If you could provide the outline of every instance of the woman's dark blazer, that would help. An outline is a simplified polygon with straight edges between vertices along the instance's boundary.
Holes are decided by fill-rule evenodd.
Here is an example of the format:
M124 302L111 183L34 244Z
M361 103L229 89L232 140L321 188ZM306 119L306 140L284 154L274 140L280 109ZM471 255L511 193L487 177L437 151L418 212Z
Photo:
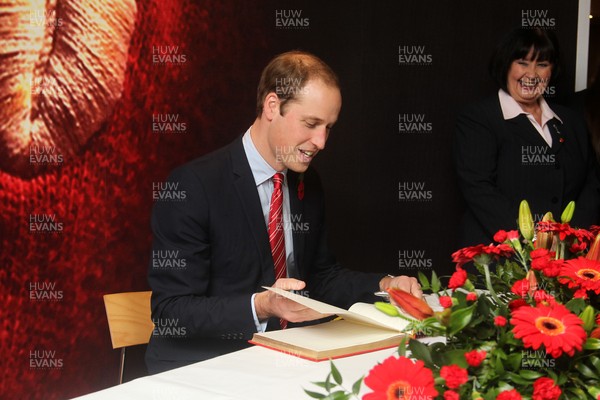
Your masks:
M460 189L468 206L460 226L460 239L463 246L481 243L489 244L492 240L494 233L501 229L507 230L516 229L519 205L522 198L528 201L537 223L548 210L552 212L555 219L559 219L563 209L573 199L576 203L575 214L571 225L586 228L593 224L598 224L600 207L600 185L597 168L584 121L569 109L556 105L550 106L561 121L555 118L548 122L554 144L550 148L525 115L521 114L513 119L504 120L497 95L469 107L458 117L454 147L454 158Z

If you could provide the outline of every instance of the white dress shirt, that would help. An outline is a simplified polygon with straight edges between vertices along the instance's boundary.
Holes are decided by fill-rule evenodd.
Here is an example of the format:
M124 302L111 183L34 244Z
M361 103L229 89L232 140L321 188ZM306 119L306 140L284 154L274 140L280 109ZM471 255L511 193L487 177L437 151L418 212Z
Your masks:
M242 141L243 147L251 169L256 185L266 226L268 230L268 222L271 198L274 188L272 177L278 172L267 163L257 150L252 140L249 128L243 136ZM284 225L289 225L290 217L290 211L289 192L287 178L287 170L281 171L284 176L282 189L283 199L283 208L284 236L286 252L286 264L287 270L294 266L293 242L292 231ZM264 332L268 321L259 321L256 312L254 303L255 293L251 301L252 309L254 318L258 332Z
M551 109L543 97L540 97L539 101L542 112L542 123L541 125L537 122L532 114L523 110L516 100L505 91L500 88L498 95L502 111L503 117L506 120L514 118L521 114L526 114L526 116L548 145L552 148L552 138L547 122L554 118L558 119L562 124L562 121Z

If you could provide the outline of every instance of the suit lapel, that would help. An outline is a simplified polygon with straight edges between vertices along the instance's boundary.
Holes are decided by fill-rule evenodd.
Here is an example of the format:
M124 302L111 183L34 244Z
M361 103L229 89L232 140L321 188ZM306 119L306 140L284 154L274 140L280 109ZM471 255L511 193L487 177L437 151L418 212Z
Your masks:
M518 135L524 140L531 143L536 146L549 146L537 130L532 124L529 120L525 114L521 114L507 121L509 124L513 124L514 129L510 129L510 132L513 132Z
M240 138L232 144L231 153L230 151L233 176L233 183L236 189L239 201L243 209L260 258L260 263L262 270L262 276L261 285L270 285L275 281L274 265L269 244L268 234L261 207L260 200L254 179Z
M548 126L552 136L552 150L554 153L558 153L562 147L564 142L563 131L563 124L556 118L551 119L553 120L548 121Z

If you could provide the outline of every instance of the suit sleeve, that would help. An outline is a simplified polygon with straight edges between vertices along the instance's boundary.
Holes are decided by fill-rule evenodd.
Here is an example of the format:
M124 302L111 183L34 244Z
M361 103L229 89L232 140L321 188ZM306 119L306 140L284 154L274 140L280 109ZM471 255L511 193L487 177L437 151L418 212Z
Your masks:
M251 294L238 295L234 294L220 297L209 296L211 273L211 256L209 203L200 179L190 168L182 167L169 176L167 186L177 189L180 201L168 200L156 202L152 214L153 250L148 273L148 278L152 291L152 319L163 324L175 324L186 328L186 332L189 337L206 337L219 338L235 336L240 339L248 339L256 330L251 309Z
M460 189L470 211L484 229L487 235L491 238L498 230L507 227L507 222L513 220L519 209L512 206L509 200L499 189L497 185L497 175L499 151L498 139L492 128L493 122L486 115L485 111L479 108L472 108L458 117L454 145L454 160Z

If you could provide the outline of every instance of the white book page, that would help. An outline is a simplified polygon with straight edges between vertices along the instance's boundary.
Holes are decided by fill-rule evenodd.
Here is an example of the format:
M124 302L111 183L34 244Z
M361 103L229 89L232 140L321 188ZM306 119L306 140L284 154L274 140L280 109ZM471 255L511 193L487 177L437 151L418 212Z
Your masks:
M390 317L379 311L371 304L363 303L358 303L354 305L348 311L319 301L277 288L269 287L264 287L265 289L270 290L284 297L294 301L318 312L325 316L330 315L337 315L349 321L369 325L373 325L387 330L402 331L408 322L398 317Z
M410 322L400 317L393 317L383 313L377 309L373 304L365 303L356 303L350 307L349 312L363 316L375 321L387 327L398 331L402 333ZM402 312L401 310L398 311Z

